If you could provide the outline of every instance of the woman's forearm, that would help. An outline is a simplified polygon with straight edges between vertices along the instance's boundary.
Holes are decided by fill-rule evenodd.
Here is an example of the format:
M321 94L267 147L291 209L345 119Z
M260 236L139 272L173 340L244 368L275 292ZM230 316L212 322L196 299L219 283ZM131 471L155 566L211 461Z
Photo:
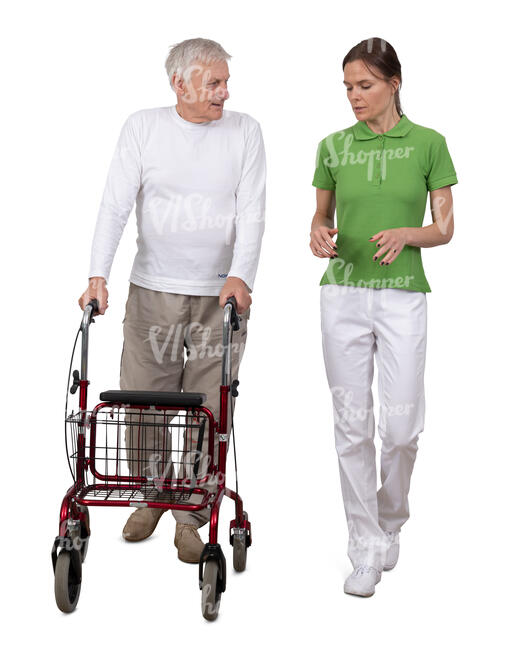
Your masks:
M334 228L334 220L327 212L323 211L316 211L312 220L311 227L311 232L312 232L319 227L324 226L330 228Z
M336 207L335 195L334 191L316 188L316 200L317 204L315 213L311 225L311 233L316 229L323 226L329 228L334 228L334 218Z
M434 223L424 227L404 227L403 229L406 235L406 244L411 246L426 247L432 247L445 244L449 242L453 234L449 232L443 234L438 223Z

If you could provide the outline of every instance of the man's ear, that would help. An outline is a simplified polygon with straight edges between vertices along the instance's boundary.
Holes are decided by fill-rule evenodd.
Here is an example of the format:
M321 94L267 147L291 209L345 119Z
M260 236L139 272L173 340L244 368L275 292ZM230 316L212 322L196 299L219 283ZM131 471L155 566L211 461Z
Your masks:
M178 93L183 95L185 92L185 84L182 77L175 74L173 76L173 87L176 93L178 94Z

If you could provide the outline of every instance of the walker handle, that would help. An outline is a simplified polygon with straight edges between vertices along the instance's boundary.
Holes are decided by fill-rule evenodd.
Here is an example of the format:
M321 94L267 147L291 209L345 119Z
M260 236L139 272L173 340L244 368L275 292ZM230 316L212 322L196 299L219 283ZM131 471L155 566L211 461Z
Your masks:
M91 306L92 308L92 315L94 316L96 312L96 315L98 315L99 311L99 304L97 299L95 298L93 298L88 304L86 307Z
M93 298L86 306L84 310L81 326L82 336L82 349L81 366L80 379L85 380L87 379L88 349L88 332L89 326L94 320L93 316L95 312L98 313L99 304L97 299Z
M237 302L235 297L231 296L226 301L224 308L223 331L222 381L222 385L230 385L231 357L230 346L232 335L232 331L236 331L240 329L239 316L237 312Z
M224 309L229 303L232 307L231 316L231 322L233 326L233 330L236 331L240 328L237 310L237 302L235 296L230 296L227 300L225 304Z

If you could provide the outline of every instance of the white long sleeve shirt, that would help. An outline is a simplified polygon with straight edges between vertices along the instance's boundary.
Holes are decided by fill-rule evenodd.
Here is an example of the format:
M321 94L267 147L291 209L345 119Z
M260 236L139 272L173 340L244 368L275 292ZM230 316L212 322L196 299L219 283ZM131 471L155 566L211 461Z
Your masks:
M138 248L129 280L133 283L154 290L193 295L218 295L228 276L241 278L252 292L258 264L265 223L265 196L266 168L264 144L260 124L248 114L224 110L221 119L202 123L189 122L181 117L174 106L139 110L129 116L123 125L109 171L98 216L92 245L89 277L100 276L108 280L115 253L135 200L138 232Z

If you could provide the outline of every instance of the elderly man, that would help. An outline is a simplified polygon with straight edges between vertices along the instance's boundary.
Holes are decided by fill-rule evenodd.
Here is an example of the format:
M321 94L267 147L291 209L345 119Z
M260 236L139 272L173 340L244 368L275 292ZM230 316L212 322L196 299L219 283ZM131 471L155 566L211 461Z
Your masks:
M233 345L231 360L232 376L236 378L245 343L253 288L264 230L266 166L263 139L259 123L245 113L224 110L229 76L227 61L231 58L218 43L197 37L172 46L165 64L171 86L177 97L177 105L141 110L130 115L124 123L110 168L92 243L89 285L79 300L82 310L93 297L98 299L100 315L108 308L107 282L115 253L135 200L138 232L138 248L129 280L130 284L124 322L124 342L121 360L120 387L126 390L144 390L201 392L207 394L205 405L217 416L219 412L219 386L221 382L221 355L215 353L222 341L223 308L228 297L236 297L238 313L243 316L235 336L241 345ZM203 545L197 529L209 521L209 509L194 511L172 510L176 522L175 544L181 561L198 563ZM130 516L122 532L127 541L139 541L151 535L165 509L139 508ZM184 360L184 347L189 341L197 353ZM183 336L175 336L181 327Z

